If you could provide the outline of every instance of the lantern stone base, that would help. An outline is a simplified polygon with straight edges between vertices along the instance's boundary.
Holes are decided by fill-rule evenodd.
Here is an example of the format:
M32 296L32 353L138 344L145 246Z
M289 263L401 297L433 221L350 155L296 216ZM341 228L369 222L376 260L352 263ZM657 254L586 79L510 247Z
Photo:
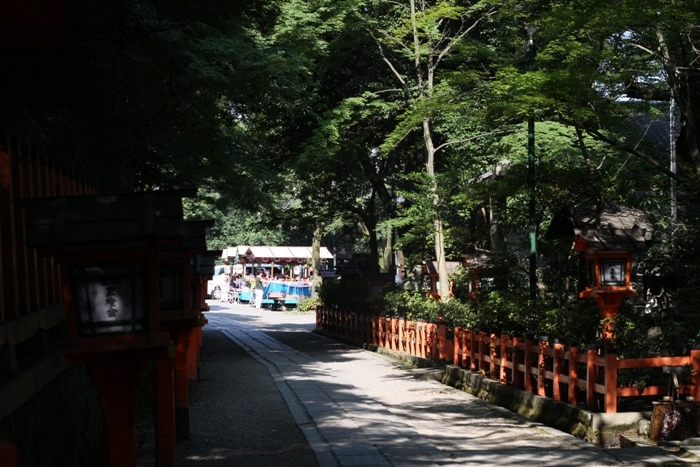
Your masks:
M158 466L175 466L176 459L174 427L173 374L171 359L172 347L170 340L163 340L167 335L161 334L160 339L153 336L143 336L130 344L122 342L118 345L107 345L101 349L91 344L87 345L81 340L65 341L60 358L64 365L83 365L88 369L95 387L99 393L104 419L108 467L137 467L136 435L135 424L140 385L143 380L147 364L151 359L156 361L157 374L156 389L159 399L156 418L158 444L157 448ZM169 398L162 396L170 394Z

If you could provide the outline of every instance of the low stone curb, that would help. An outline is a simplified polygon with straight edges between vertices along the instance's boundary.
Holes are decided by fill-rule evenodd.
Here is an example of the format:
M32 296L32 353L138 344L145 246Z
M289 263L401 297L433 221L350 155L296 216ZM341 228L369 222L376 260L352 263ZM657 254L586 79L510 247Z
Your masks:
M501 407L519 415L533 423L541 424L543 429L560 431L563 436L570 435L577 441L588 444L584 439L590 434L617 427L628 427L649 420L650 413L641 412L605 413L596 413L559 401L527 392L485 377L480 374L464 369L452 364L442 363L379 346L364 344L362 348L388 357L413 370L415 378L435 380L473 395L487 402ZM688 461L700 466L700 442L694 443L695 438L676 444L674 456L685 459L685 463L679 459L680 465L688 465ZM658 454L669 453L663 446L634 442L634 446L626 446L626 449L649 449ZM356 342L317 328L314 332L357 347ZM660 465L669 465L662 461ZM657 465L651 461L650 465Z

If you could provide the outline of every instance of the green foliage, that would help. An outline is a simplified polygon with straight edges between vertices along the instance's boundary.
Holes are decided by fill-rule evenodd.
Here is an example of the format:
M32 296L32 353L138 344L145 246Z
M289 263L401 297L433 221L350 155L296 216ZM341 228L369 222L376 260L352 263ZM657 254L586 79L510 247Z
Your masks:
M311 311L315 311L318 306L322 303L320 298L317 296L308 297L300 300L297 306L297 310L305 312Z
M697 221L692 223L682 223L670 224L672 232L665 241L650 249L640 265L640 272L647 273L646 281L647 287L638 289L639 295L636 301L621 308L616 323L618 346L622 349L626 357L633 358L662 355L687 355L692 348L700 342L700 266L700 244Z
M557 308L551 307L536 310L527 306L527 297L516 291L504 291L494 290L484 293L475 300L466 300L454 299L447 302L438 301L418 291L397 290L388 292L384 297L384 313L412 320L423 320L433 322L444 321L452 325L466 327L477 330L518 335L546 335L551 339L559 339L570 344L584 345L596 341L596 333L599 328L598 310L591 301L577 301L566 307Z
M444 321L457 326L475 327L476 317L471 303L452 300L445 302L436 300L420 292L414 291L401 290L388 292L384 297L385 305L385 312L411 320L422 320L432 322Z
M199 189L197 198L182 200L186 219L209 219L214 221L214 225L207 230L207 247L212 250L221 249L236 245L278 245L297 242L289 242L290 232L277 225L270 226L259 212L253 212L247 209L242 209L232 206L222 198L220 194L211 192L204 189Z
M488 250L508 272L506 286L483 287L477 301L469 300L469 277L455 277L458 299L440 304L417 293L397 292L386 297L389 309L416 319L444 319L472 327L544 334L579 342L590 341L599 325L593 302L576 300L576 263L568 247L545 235L556 214L570 219L578 208L599 209L614 202L637 207L654 216L662 243L643 262L642 272L675 280L660 291L642 291L641 305L623 307L618 323L620 343L629 355L685 352L700 336L700 227L691 222L677 223L658 213L668 209L667 141L651 141L646 127L632 128L641 117L665 117L670 94L678 101L683 135L679 143L679 192L688 193L689 206L698 199L698 115L697 74L699 9L693 1L519 2L493 0L417 2L416 17L411 17L409 3L378 0L298 0L189 3L127 0L114 2L80 2L72 10L77 15L69 49L0 54L0 88L4 89L0 127L37 146L55 162L73 168L105 191L199 187L198 198L184 201L187 219L215 219L207 237L211 250L235 244L307 243L318 224L349 250L367 252L375 263L382 246L393 239L410 265L434 257L434 219L443 222L446 257L454 260L467 251ZM541 293L536 310L527 306L525 242L530 221L526 119L535 118L536 187L535 199ZM364 308L380 305L360 281L324 281L321 296L326 304ZM536 56L529 64L524 49L528 22L536 22ZM435 151L434 172L425 166L431 147Z

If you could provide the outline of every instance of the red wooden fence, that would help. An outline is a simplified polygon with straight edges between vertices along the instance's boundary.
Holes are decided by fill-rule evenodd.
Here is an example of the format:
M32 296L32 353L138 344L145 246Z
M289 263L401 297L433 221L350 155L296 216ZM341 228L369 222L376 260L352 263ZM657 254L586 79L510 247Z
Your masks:
M457 366L478 372L484 376L532 393L577 405L585 405L590 411L617 412L619 398L667 395L668 386L618 387L619 370L635 368L660 368L664 366L692 365L691 384L682 385L679 392L700 401L700 350L694 350L687 356L620 360L612 351L600 356L596 348L566 347L556 341L484 333L458 327L448 329L445 324L417 322L394 317L384 317L334 308L318 307L317 312L317 327L352 340L359 344L369 344L440 362L450 362Z
M24 231L23 212L14 206L14 200L56 196L68 196L95 193L94 189L85 181L54 165L20 140L0 134L0 325L45 308L59 304L61 300L59 270L51 257L39 257L34 250L27 249L24 245Z

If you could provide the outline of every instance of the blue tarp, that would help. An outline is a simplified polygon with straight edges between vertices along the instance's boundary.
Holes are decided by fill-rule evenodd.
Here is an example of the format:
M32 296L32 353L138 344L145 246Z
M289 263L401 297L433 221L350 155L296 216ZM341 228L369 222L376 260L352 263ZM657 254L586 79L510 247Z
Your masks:
M245 302L249 302L253 301L253 291L249 289L243 289L239 294L239 300Z
M269 294L274 292L287 294L287 296L294 295L298 296L299 298L308 297L312 295L311 285L301 282L291 282L271 281L266 286L263 294L263 298L267 298Z

